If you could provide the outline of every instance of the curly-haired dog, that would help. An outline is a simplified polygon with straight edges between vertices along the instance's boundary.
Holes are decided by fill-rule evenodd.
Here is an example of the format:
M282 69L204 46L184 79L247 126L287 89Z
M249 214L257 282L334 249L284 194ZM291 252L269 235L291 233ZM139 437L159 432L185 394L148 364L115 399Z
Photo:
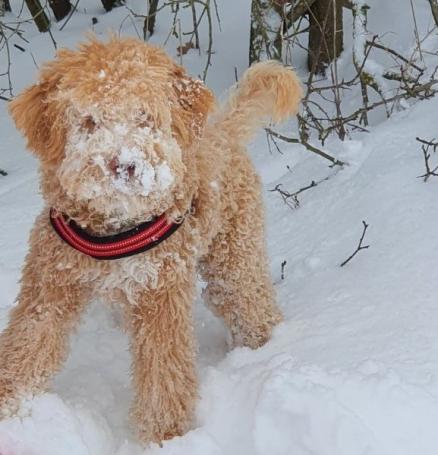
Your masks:
M303 91L294 73L275 62L259 63L247 71L223 107L216 109L213 94L200 82L191 78L160 49L133 39L113 39L107 44L93 39L74 50L62 50L41 71L39 83L27 89L10 104L10 113L40 161L41 187L46 205L30 234L30 248L23 271L18 303L11 312L9 325L0 337L0 408L4 417L16 411L23 397L42 391L67 355L68 336L93 295L122 303L131 340L133 381L136 393L133 412L142 441L159 441L184 433L190 425L197 396L192 308L197 270L208 283L203 296L215 313L224 319L236 344L257 348L267 341L282 316L276 304L265 253L263 212L260 182L244 148L255 132L272 119L277 122L296 112Z

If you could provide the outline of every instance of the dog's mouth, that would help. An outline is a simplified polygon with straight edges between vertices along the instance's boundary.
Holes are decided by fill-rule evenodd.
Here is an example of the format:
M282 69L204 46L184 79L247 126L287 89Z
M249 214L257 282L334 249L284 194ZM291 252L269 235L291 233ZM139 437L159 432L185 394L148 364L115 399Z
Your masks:
M165 160L153 162L144 159L144 153L136 147L122 147L121 152L117 155L109 157L99 153L91 157L82 165L66 158L57 173L60 182L68 196L79 201L89 200L97 198L115 198L119 195L133 198L138 197L146 198L155 194L164 194L172 190L176 179L169 163Z

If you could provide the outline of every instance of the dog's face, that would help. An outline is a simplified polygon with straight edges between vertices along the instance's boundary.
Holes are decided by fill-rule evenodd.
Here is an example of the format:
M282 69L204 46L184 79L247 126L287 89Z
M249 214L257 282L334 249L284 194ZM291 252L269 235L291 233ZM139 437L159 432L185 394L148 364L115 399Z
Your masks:
M22 130L28 139L28 147L35 152L41 161L43 193L50 204L74 218L82 224L112 229L167 212L174 218L182 216L189 207L196 185L196 169L194 157L197 141L201 134L208 113L214 102L211 92L200 82L192 79L159 49L134 40L114 40L106 44L94 41L82 45L78 51L60 51L56 59L42 70L39 84L27 89L11 103L11 112L18 128Z

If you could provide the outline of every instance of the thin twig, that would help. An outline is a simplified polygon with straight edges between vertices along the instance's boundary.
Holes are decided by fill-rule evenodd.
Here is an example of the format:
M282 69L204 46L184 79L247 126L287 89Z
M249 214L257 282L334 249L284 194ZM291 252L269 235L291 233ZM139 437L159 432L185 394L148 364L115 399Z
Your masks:
M419 51L420 58L424 63L424 58L423 58L419 35L418 31L418 27L416 17L415 11L413 3L413 0L410 0L410 3L412 15L414 23L414 32L416 39L418 51Z
M287 264L287 262L288 261L284 260L281 263L281 280L284 280L285 278L285 268Z
M366 43L369 46L382 50L391 54L414 68L418 71L422 73L425 71L421 68L394 50L388 47L378 43L375 41L371 41L367 40Z
M306 141L302 141L301 139L288 137L276 132L269 128L265 128L266 132L271 135L285 142L289 143L293 143L300 144L306 147L306 149L324 158L332 163L332 165L339 166L343 166L347 164L346 162L339 160L325 152L310 144Z
M212 21L210 9L210 0L206 0L205 6L205 10L207 15L208 23L208 42L207 57L207 61L203 72L202 79L205 82L207 75L208 70L211 63L212 47L213 42L212 29Z
M310 184L301 188L293 193L289 193L288 191L282 189L282 184L278 184L272 189L268 191L275 192L279 193L286 205L293 209L296 209L300 207L300 202L298 198L298 195L310 189L314 188L323 182L329 180L331 176L328 176L318 181L312 180Z
M397 101L404 99L408 99L418 97L421 99L426 99L434 96L438 91L432 87L438 84L438 80L433 79L426 83L417 85L413 88L409 88L404 92L398 94L391 97L375 103L371 104L367 107L360 108L355 112L346 117L340 119L343 123L347 123L357 119L363 112L372 110L380 106ZM324 131L327 133L336 128L335 126L330 126Z
M192 17L194 30L193 31L193 35L195 38L195 48L199 50L200 53L200 43L199 39L198 26L196 14L196 9L195 4L193 0L190 0L190 4L192 13Z
M79 2L81 0L77 0L75 4L71 9L68 16L64 22L60 27L59 30L62 31L70 20L73 14L76 10Z
M422 150L424 158L426 170L426 173L417 178L423 178L424 183L432 176L438 176L438 166L431 170L429 160L431 156L429 150L432 146L434 154L436 152L438 147L438 143L433 139L429 141L417 137L416 140L422 144Z
M366 231L369 226L365 221L362 221L363 227L363 231L358 245L356 249L353 253L353 254L349 256L346 260L341 263L340 266L341 267L345 266L349 261L353 259L358 252L365 249L368 249L370 245L362 246Z

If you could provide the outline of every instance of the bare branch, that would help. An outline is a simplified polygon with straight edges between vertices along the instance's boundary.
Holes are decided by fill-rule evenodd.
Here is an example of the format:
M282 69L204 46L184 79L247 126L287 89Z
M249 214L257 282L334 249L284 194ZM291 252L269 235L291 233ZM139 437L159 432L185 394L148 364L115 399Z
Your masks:
M432 176L438 176L438 165L433 169L431 169L429 161L431 156L429 151L432 146L433 153L437 152L438 144L434 139L428 141L417 137L416 140L422 144L422 150L424 158L426 170L426 173L417 178L423 178L424 183Z
M284 280L285 278L285 268L287 264L287 262L285 259L283 262L282 260L281 267L281 280Z
M305 145L306 149L324 158L332 163L332 165L339 166L343 166L349 163L347 163L337 159L325 152L310 144L306 140L295 138L288 137L276 132L269 128L265 128L266 132L274 137L288 143L293 143Z
M366 231L369 226L365 221L362 221L363 227L363 231L358 245L355 251L344 261L340 264L340 268L344 266L356 256L361 250L368 249L370 245L362 246L363 241L366 233Z

